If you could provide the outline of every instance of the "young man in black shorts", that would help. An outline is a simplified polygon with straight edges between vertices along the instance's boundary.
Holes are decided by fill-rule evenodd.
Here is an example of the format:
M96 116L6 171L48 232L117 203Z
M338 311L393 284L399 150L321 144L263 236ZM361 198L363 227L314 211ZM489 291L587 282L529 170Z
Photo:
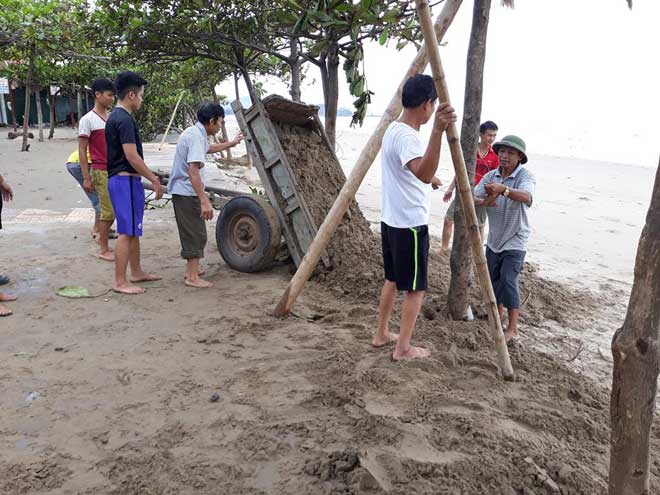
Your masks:
M429 357L431 352L426 349L409 345L416 320L419 314L427 287L427 272L429 243L428 222L429 218L430 194L438 166L442 135L450 124L456 121L454 110L448 103L441 103L435 113L431 137L425 150L418 130L433 117L437 96L433 79L426 75L415 75L405 83L402 93L403 112L399 120L392 123L385 133L381 150L382 172L382 207L381 230L385 275L386 280L381 292L379 307L378 328L372 343L376 348L396 341L396 346L392 357L396 360ZM389 320L393 307L397 290L407 291L402 308L399 336L389 332Z
M132 114L140 109L143 101L144 88L147 83L140 75L127 71L117 75L115 83L117 94L117 104L107 120L105 130L107 154L108 190L116 218L118 238L115 248L115 279L112 286L113 291L128 294L141 294L146 290L134 283L158 280L161 278L143 271L140 259L140 241L144 210L144 189L140 178L145 177L152 185L156 199L160 199L164 191L158 178L145 164L139 130ZM130 263L132 277L129 281L126 277L126 271Z

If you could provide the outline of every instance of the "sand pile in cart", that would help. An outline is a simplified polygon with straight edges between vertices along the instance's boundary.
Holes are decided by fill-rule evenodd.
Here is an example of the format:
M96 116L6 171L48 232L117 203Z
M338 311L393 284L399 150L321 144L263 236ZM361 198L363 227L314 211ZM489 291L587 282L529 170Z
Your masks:
M327 145L323 136L312 128L286 124L274 121L274 125L297 182L297 190L304 198L317 227L321 225L345 182L346 177L335 155ZM332 265L332 271L325 276L335 280L360 275L368 276L380 271L380 243L354 199L336 231L327 249Z

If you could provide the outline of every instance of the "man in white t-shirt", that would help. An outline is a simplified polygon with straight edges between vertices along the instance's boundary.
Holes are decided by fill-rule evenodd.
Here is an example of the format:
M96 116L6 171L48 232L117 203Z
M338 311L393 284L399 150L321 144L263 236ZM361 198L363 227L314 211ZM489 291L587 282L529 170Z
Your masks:
M378 326L372 345L378 348L392 342L397 342L392 356L394 360L429 357L431 352L426 349L409 345L416 320L420 312L427 286L427 274L429 243L428 225L431 187L440 184L435 176L438 166L442 135L450 124L456 121L454 110L448 103L441 103L435 112L432 133L428 144L424 150L418 130L433 117L437 94L433 80L430 76L418 74L412 77L405 83L402 93L403 112L399 120L392 123L384 134L381 152L382 174L382 204L381 231L385 276L385 282L380 295ZM406 291L402 309L399 335L389 332L389 320L393 307L397 290Z

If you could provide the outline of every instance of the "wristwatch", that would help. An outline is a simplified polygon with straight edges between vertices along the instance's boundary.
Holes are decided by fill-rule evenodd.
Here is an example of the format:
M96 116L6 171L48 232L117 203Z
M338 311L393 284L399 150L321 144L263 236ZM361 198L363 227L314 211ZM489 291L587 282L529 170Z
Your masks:
M510 189L507 187L505 187L505 189L502 194L503 194L504 197L508 197L510 193Z

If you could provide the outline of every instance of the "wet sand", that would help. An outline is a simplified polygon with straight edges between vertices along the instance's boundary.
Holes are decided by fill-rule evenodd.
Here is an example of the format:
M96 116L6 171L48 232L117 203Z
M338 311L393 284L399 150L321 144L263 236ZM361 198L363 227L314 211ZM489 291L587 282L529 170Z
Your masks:
M412 493L483 494L560 493L589 495L605 492L609 438L606 358L572 359L580 343L615 321L601 319L602 307L625 308L626 286L614 281L610 287L567 285L539 276L542 260L531 252L522 292L532 294L523 313L523 339L510 350L518 381L506 384L500 379L485 322L451 322L445 316L448 259L434 250L432 258L434 281L414 340L434 351L432 359L413 363L392 363L388 351L371 349L369 342L375 319L380 273L362 272L342 280L330 279L310 282L292 318L278 319L269 315L291 275L286 265L251 276L229 270L217 252L211 223L205 266L216 288L202 292L182 284L183 266L171 205L146 211L143 256L145 268L163 276L165 280L144 285L148 293L135 297L107 293L113 265L96 260L88 233L90 213L84 196L63 166L75 142L67 140L33 144L31 153L19 153L19 142L0 138L3 172L16 192L16 202L5 205L0 241L3 253L1 269L15 280L7 289L19 295L12 317L0 319L0 405L0 493L17 494L263 494ZM86 286L96 298L71 301L54 295L57 288L69 284ZM213 172L216 181L240 181L241 170ZM574 369L602 369L598 382ZM652 436L653 459L658 460L660 437ZM660 484L658 464L651 467L653 486ZM573 248L551 254L573 259Z

